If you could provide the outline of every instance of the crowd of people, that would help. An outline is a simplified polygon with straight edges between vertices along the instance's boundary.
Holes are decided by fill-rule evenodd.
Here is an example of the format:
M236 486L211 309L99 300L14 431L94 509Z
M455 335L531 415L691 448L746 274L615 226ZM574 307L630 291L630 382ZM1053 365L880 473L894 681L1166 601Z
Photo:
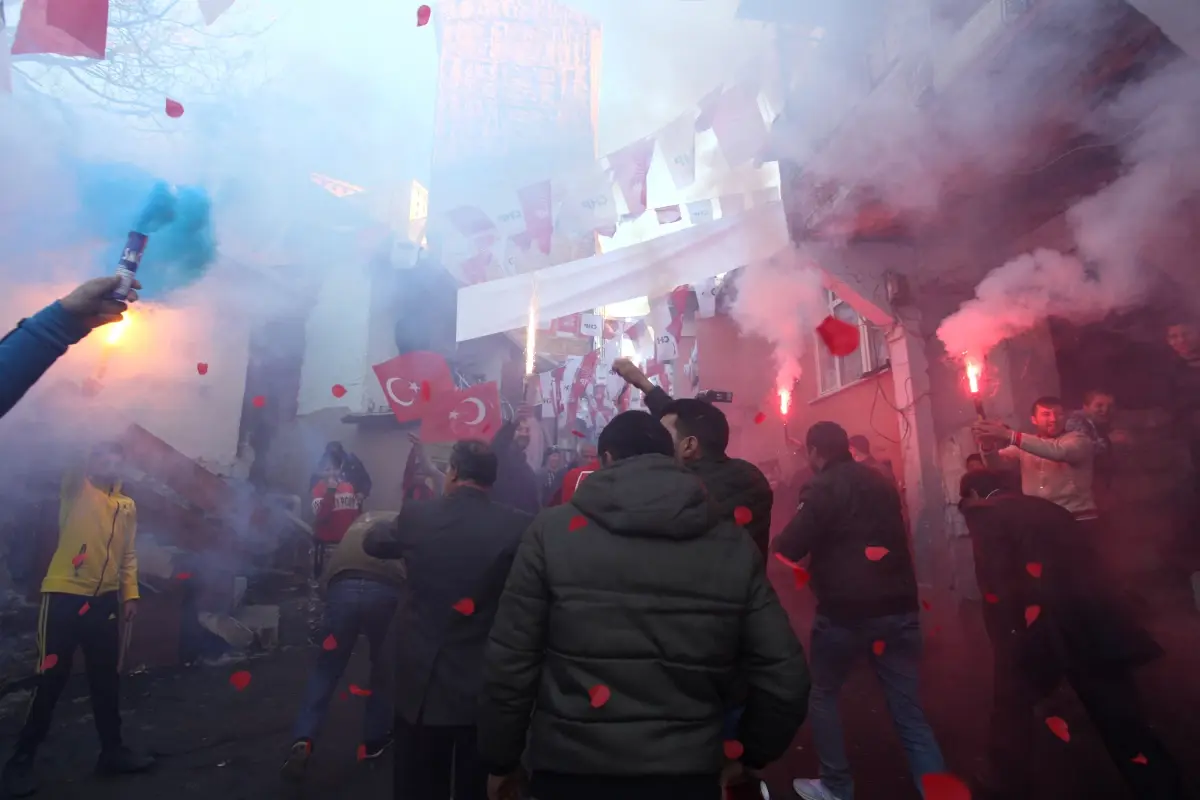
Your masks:
M831 421L813 424L801 443L809 471L794 503L779 507L767 478L753 463L727 455L730 433L724 413L705 399L671 398L625 359L613 369L644 395L648 410L617 414L574 466L550 451L540 474L529 464L530 419L512 420L490 441L457 441L440 471L415 439L410 468L421 475L398 512L362 512L372 482L363 462L336 442L328 446L313 477L314 575L324 597L319 652L295 721L284 773L303 781L319 728L360 634L369 640L371 673L359 758L371 761L394 749L394 795L405 800L712 798L760 790L759 772L784 754L803 722L810 720L820 775L794 779L793 790L805 800L853 800L854 784L837 702L847 677L862 662L876 673L919 792L948 770L920 699L921 636L917 584L897 476L871 456L869 445ZM1041 397L1031 406L1031 434L982 418L972 428L981 448L961 478L959 506L970 532L995 672L987 768L971 778L976 798L1029 798L1035 704L1064 681L1077 693L1118 770L1137 798L1169 800L1186 796L1180 769L1142 717L1131 672L1163 654L1118 596L1097 545L1108 537L1102 487L1123 434L1111 429L1113 394L1094 390L1074 415L1055 397ZM71 650L84 650L104 772L147 770L154 761L126 748L121 739L117 685L124 645L119 623L137 610L136 506L120 489L122 449L105 443L62 483L59 544L44 582L38 634L40 679L18 746L3 771L3 789L14 798L35 793L34 759L71 668ZM0 345L0 366L21 361L21 381L32 382L70 343L121 311L94 282L23 324ZM806 572L817 605L807 657L765 572L769 556ZM1200 375L1200 341L1190 327L1172 328L1181 392ZM1193 424L1195 408L1180 405L1180 424ZM771 542L772 513L788 520ZM8 405L25 390L6 384Z

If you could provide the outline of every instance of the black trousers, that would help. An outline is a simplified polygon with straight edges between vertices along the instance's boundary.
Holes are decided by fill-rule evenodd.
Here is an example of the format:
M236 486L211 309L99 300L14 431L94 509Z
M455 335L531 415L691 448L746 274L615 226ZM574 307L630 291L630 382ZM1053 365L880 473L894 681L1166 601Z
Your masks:
M1132 675L1127 670L1092 673L1069 670L1066 677L1085 709L1118 770L1139 800L1181 800L1185 797L1182 778L1177 764L1144 720ZM1048 734L1035 718L1035 705L1039 699L1016 667L1014 653L998 647L995 654L994 701L991 719L989 753L990 788L997 798L1023 799L1033 796L1032 772L1034 737Z
M51 724L54 710L71 673L73 654L77 647L83 651L95 723L103 749L108 750L121 746L121 724L119 712L119 676L117 670L120 644L119 631L120 604L117 592L92 597L55 593L43 593L38 626L39 678L24 726L19 736L16 753L32 756L46 737Z
M474 726L427 726L410 724L397 715L394 726L395 746L393 795L396 800L451 800L486 800L487 770L481 765L476 744L476 730Z
M721 800L722 794L719 775L670 775L642 776L582 775L542 772L533 772L531 780L531 795L538 800L640 800ZM749 781L730 790L730 797L760 797L759 781Z

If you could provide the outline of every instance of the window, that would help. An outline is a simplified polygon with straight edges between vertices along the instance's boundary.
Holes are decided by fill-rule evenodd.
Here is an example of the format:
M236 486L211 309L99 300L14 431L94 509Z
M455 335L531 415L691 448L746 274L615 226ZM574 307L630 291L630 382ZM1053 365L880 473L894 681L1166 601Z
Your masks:
M888 360L886 337L884 330L864 319L847 303L826 289L826 296L831 316L858 327L860 334L860 348L847 356L834 357L819 339L816 346L819 373L818 377L819 393L823 395L830 393L861 379L866 373L874 371L885 365Z

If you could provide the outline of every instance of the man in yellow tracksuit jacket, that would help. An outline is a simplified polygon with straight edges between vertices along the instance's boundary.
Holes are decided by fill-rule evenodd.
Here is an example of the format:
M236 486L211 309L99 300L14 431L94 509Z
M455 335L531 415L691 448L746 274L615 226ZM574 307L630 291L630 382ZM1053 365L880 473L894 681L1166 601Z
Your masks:
M36 793L37 785L32 762L49 729L54 709L69 677L75 648L83 649L94 716L102 747L97 771L110 774L145 771L154 759L135 754L122 744L119 699L120 616L128 626L136 613L139 595L135 546L136 508L133 500L122 493L119 477L124 457L121 446L111 442L92 449L85 470L69 472L63 479L60 504L58 545L43 582L38 632L40 678L14 754L3 770L3 787L8 796L21 797Z

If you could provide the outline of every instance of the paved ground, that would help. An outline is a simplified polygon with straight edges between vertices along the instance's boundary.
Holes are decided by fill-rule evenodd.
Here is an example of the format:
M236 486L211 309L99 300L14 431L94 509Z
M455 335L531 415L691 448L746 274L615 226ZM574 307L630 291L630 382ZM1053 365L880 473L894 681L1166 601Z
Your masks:
M317 749L310 782L299 788L282 785L277 770L288 743L288 730L313 652L293 645L271 655L236 665L182 669L131 676L126 685L126 727L128 739L161 755L161 764L156 773L127 780L99 781L90 775L96 742L82 682L73 682L59 713L57 725L38 765L45 782L40 796L57 800L191 800L263 800L267 798L388 798L390 763L368 768L355 763L362 700L343 694L335 699L331 717ZM978 766L988 705L987 651L972 609L966 607L947 616L930 614L926 690L928 711L952 769L964 775ZM1193 784L1200 778L1200 649L1196 614L1163 624L1160 634L1170 656L1141 677L1152 719L1181 760L1190 760ZM860 800L913 800L918 797L909 780L900 748L884 709L883 698L870 675L861 673L850 684L843 704ZM1049 700L1044 713L1069 720L1073 737L1068 745L1047 733L1039 739L1036 768L1040 777L1038 798L1127 798L1072 695L1064 693ZM815 760L806 730L801 732L789 756L769 770L768 779L774 798L791 798L790 777L815 774ZM788 575L775 575L797 626L806 628L811 611L809 598L790 589ZM20 707L8 707L0 717L0 737L7 748L20 721ZM250 670L253 682L242 692L232 689L227 678L236 669ZM345 682L365 682L366 664L360 652L352 665ZM294 628L284 632L285 641L304 633ZM963 627L969 630L965 637L944 632Z

